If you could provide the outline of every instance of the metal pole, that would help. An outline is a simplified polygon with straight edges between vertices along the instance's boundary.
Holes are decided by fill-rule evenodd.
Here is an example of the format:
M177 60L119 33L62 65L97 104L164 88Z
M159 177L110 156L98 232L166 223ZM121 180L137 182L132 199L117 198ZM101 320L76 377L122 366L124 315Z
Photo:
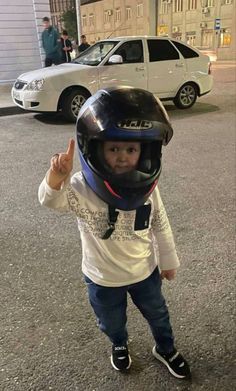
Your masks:
M158 15L159 9L158 0L156 0L155 9L155 16L156 14L155 23L155 36L159 35L158 34L158 29L159 17L159 13Z
M213 44L214 44L213 50L214 50L217 57L218 57L219 39L220 41L221 28L216 27L216 19L219 19L220 21L220 26L222 22L221 19L221 6L220 1L215 8L214 30L214 40Z
M172 0L171 0L169 4L167 5L169 5L170 13L170 37L172 38L173 22L173 11Z
M77 23L78 39L78 45L82 44L81 43L81 33L82 35L81 28L81 15L80 0L76 0L76 11Z

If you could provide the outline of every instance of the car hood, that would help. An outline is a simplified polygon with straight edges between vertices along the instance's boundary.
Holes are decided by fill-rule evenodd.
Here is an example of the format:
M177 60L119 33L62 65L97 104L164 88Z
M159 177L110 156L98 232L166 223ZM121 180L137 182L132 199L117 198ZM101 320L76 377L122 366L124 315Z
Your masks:
M57 76L62 75L64 75L72 73L77 72L84 69L90 68L90 66L73 63L67 63L59 65L43 68L28 72L21 75L17 78L23 81L30 82L34 80L46 79Z

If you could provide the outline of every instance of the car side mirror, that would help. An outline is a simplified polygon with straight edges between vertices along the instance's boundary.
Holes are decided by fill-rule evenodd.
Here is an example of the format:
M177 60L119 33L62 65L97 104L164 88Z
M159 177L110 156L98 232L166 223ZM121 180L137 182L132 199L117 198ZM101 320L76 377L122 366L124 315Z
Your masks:
M109 64L119 64L123 63L123 59L121 55L113 55L109 58L108 63Z

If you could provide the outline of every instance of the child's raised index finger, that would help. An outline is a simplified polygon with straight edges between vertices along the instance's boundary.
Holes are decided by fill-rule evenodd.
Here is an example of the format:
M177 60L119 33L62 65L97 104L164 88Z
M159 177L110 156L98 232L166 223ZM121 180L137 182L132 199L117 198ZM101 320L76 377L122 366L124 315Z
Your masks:
M74 153L75 143L74 139L70 139L69 142L66 154L67 154L69 158L73 159Z

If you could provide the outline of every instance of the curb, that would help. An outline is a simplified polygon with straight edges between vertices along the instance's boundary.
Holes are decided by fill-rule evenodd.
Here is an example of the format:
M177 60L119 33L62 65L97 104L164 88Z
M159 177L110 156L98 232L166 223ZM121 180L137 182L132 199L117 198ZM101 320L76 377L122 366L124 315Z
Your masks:
M4 84L0 84L0 117L14 115L22 114L26 111L22 109L14 104L11 98L11 91L13 84L14 83L6 83Z

